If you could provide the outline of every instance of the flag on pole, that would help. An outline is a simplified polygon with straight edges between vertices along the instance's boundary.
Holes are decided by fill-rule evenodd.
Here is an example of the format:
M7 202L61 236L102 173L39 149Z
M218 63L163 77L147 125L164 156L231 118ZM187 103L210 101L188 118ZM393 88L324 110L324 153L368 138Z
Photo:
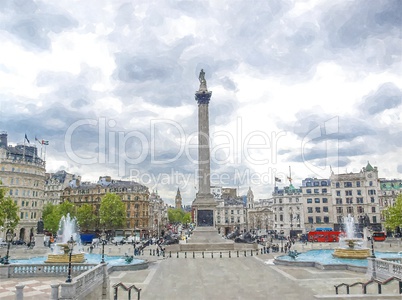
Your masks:
M42 140L42 145L49 145L49 141L47 140Z
M281 182L281 179L277 177L275 177L275 182Z
M35 141L36 141L40 144L42 144L40 140L35 136Z
M28 143L30 143L29 138L28 140L27 134L25 134L25 138Z

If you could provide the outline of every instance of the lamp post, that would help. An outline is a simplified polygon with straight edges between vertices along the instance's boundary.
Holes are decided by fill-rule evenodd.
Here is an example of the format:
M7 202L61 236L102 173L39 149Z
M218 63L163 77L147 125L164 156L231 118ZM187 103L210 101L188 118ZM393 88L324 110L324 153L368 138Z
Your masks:
M67 242L69 250L69 258L68 273L68 277L66 281L66 283L71 283L72 279L71 278L72 265L71 264L72 253L74 245L75 240L74 242L72 235L69 241L67 241Z
M371 239L371 249L372 255L371 253L371 258L376 258L374 250L374 241L372 235L370 241Z
M281 234L280 238L281 236L281 252L283 253L284 252L283 243L283 234Z
M4 265L6 265L10 264L9 261L9 255L10 245L13 239L13 231L10 229L8 229L6 234L7 250L6 256L5 258Z
M101 264L105 263L104 258L104 247L107 241L106 240L106 235L104 231L101 236L102 250L102 257Z

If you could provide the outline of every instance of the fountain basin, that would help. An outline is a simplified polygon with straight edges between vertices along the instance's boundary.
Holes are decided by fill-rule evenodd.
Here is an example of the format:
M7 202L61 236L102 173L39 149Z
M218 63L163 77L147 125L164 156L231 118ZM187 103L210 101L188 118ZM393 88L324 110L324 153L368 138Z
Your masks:
M49 254L45 263L69 263L69 254ZM74 263L82 263L86 260L85 259L84 253L77 253L71 255L71 262Z
M340 248L336 248L334 251L333 256L339 258L345 258L360 259L364 259L370 256L370 249L352 249Z

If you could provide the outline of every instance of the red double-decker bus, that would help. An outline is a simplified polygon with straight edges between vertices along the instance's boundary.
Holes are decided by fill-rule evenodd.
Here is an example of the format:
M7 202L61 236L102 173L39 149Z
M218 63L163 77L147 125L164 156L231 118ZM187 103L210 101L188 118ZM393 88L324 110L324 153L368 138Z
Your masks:
M386 240L386 236L385 232L373 232L372 235L373 240L376 241L384 241Z
M308 234L308 241L313 242L339 242L339 236L343 233L340 231L333 231L332 228L328 228L322 229L317 228L315 231L310 231Z

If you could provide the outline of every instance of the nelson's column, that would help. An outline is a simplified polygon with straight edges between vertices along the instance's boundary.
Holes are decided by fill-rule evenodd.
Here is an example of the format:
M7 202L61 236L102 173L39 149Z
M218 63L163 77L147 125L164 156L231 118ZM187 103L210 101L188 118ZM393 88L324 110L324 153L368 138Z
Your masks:
M211 98L212 92L208 91L205 77L205 73L202 69L199 75L200 86L199 89L195 94L195 99L198 104L198 182L199 188L195 199L192 204L196 227L192 235L187 244L179 244L182 251L191 251L219 250L230 250L234 249L234 242L231 240L224 239L219 235L215 225L215 211L217 204L210 192L210 157L209 134L209 102Z
M215 227L214 214L216 203L210 191L210 158L209 135L209 102L213 93L207 90L207 84L205 78L205 73L202 69L199 75L200 86L198 91L195 94L195 99L198 104L198 182L199 190L193 203L195 220L196 226L205 227Z

